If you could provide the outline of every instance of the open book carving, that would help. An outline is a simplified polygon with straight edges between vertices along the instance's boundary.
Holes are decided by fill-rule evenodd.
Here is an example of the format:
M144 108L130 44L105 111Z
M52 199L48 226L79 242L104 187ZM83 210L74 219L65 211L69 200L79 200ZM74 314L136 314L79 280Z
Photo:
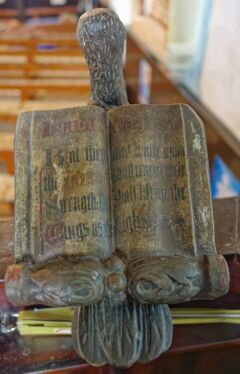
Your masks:
M18 120L15 145L16 177L15 234L15 264L9 267L6 276L6 291L9 298L14 304L61 306L70 305L77 306L73 326L73 334L76 348L81 356L95 365L102 365L107 362L117 366L131 366L135 361L146 362L155 358L170 346L172 334L172 326L168 304L181 302L193 299L213 299L227 292L229 283L227 266L223 257L216 254L209 182L207 151L202 123L192 109L185 105L128 105L121 67L121 60L125 36L125 30L115 13L104 8L86 14L80 18L78 32L80 43L84 49L91 76L92 96L91 105L60 110L23 113Z

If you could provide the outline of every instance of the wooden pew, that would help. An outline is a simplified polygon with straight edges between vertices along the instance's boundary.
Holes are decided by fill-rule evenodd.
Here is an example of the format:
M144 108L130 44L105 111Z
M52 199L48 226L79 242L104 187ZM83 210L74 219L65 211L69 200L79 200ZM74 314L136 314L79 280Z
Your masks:
M83 54L76 39L76 22L65 22L51 25L20 25L18 30L3 33L0 37L0 136L0 173L5 173L0 175L3 191L14 172L14 155L13 144L14 132L17 116L24 111L47 110L84 105L88 99L90 90L88 69ZM13 214L13 204L6 201L0 196L0 215L6 216ZM0 192L3 196L4 191Z
M78 46L75 34L73 39L70 37L62 38L59 34L54 37L29 39L0 39L0 76L7 78L8 77L23 77L32 78L43 75L44 72L48 73L48 77L51 78L51 74L55 73L55 77L58 70L62 77L68 77L70 76L78 78L82 77L87 78L88 76L88 71L82 50ZM68 74L62 74L63 70Z
M8 105L0 106L0 140L1 138L0 147L0 173L3 172L12 175L14 174L14 134L17 118L21 112L43 110L51 110L86 105L88 99L81 94L81 97L67 100L28 100L19 102L10 101ZM0 210L0 216L1 214L1 208ZM3 127L5 126L7 122L7 126ZM3 183L4 181L0 182Z
M43 96L47 94L53 94L55 98L58 97L66 97L66 95L73 95L81 99L82 96L86 96L90 94L90 88L88 79L58 79L54 78L50 79L22 79L20 78L8 79L0 78L0 94L10 90L14 91L18 91L20 95L22 100L31 99L37 96Z
M0 91L5 94L7 90L9 91L18 90L22 100L37 97L40 91L42 96L47 92L56 92L57 96L68 95L70 90L73 95L79 95L79 92L84 95L89 93L89 74L82 50L80 49L76 39L76 34L72 32L73 25L70 28L70 32L49 32L50 25L40 27L41 31L37 29L26 28L28 32L16 37L16 36L3 34L0 39ZM53 25L55 30L61 30L60 26Z
M9 30L6 25L6 31L3 31L0 36L0 77L21 77L25 78L46 77L57 76L79 78L88 78L88 73L84 57L76 38L76 30L77 18L73 16L68 16L50 24L38 21L37 19L33 19L33 22L20 23L15 27ZM65 74L61 73L65 70ZM60 73L57 75L57 70Z

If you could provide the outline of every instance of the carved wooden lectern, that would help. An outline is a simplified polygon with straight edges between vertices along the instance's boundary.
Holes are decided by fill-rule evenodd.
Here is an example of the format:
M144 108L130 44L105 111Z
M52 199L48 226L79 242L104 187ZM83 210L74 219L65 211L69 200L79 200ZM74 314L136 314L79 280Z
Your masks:
M122 71L121 62L126 31L115 13L105 9L97 9L80 17L77 34L90 70L92 94L90 105L62 110L23 113L18 120L15 146L16 178L15 237L15 264L9 267L6 276L6 292L12 303L24 305L42 304L52 306L76 306L72 332L76 348L80 355L94 365L110 364L126 368L136 362L147 362L157 357L171 345L172 325L168 304L181 302L193 299L213 299L227 292L229 283L227 266L223 257L216 254L209 182L207 151L202 123L190 107L183 105L128 105Z

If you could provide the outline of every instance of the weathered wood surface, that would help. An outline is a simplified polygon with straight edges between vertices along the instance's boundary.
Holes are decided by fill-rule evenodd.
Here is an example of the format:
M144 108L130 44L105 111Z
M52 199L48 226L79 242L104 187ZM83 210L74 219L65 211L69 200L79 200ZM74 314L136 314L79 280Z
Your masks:
M14 223L13 219L11 219L4 221L0 222L0 279L3 279L5 275L6 269L8 265L14 262Z
M98 366L107 363L120 367L128 367L137 362L149 362L168 349L172 339L172 326L170 310L166 304L195 300L215 299L227 293L229 285L229 274L225 259L216 253L206 141L202 122L190 107L179 104L162 106L146 105L128 105L122 70L122 58L126 30L116 14L109 9L97 9L83 15L79 20L77 35L89 67L92 96L91 106L56 111L30 112L23 114L19 119L16 133L15 150L16 167L15 234L15 264L8 267L5 279L5 290L8 298L15 305L29 305L40 304L52 306L77 305L73 325L73 339L78 353L90 363ZM86 183L81 186L79 197L79 184L69 184L67 177L80 174L86 178L91 170L95 178L90 187ZM81 142L75 138L77 133L81 133Z
M100 369L92 367L81 359L74 350L72 340L70 336L50 336L44 337L34 336L30 337L26 336L21 336L17 333L11 334L0 334L1 343L0 346L0 369L1 373L7 373L16 374L24 372L35 373L41 371L41 373L52 373L54 369L60 374L70 373L75 374L83 373L88 374L103 374L124 373L137 374L141 373L146 374L153 374L161 372L169 372L173 374L188 373L193 372L210 374L216 372L220 374L231 373L238 373L240 362L239 350L240 346L240 325L226 324L222 325L216 324L209 325L193 325L175 326L173 336L173 340L171 348L158 359L151 363L134 365L132 368L123 370L116 370L107 365ZM10 312L14 311L7 301L3 289L3 285L0 284L0 310Z
M213 201L213 208L215 228L215 233L216 245L218 254L226 255L235 254L240 254L240 198L232 197L234 198L217 199ZM13 218L0 222L0 279L4 278L5 273L7 266L13 263L14 239L14 223Z
M63 208L56 205L56 198L66 205L72 198L79 201L79 189L77 185L72 186L70 200L65 185L65 175L71 165L71 173L83 173L94 160L89 160L83 148L92 142L91 130L87 125L80 149L74 142L75 151L82 156L73 162L68 146L74 140L68 135L62 136L62 124L68 129L71 123L71 113L80 117L83 122L88 118L80 115L85 109L89 114L96 111L96 106L52 112L32 112L20 117L16 137L16 237L15 254L18 262L23 262L10 270L7 277L8 296L14 301L14 294L19 287L18 303L24 297L25 305L46 300L47 305L90 304L106 297L114 281L109 279L105 288L105 278L109 270L115 272L115 262L119 260L118 283L123 277L122 284L114 296L122 302L127 294L142 303L169 303L186 301L192 298L215 298L227 291L228 279L225 260L215 252L206 145L201 121L189 107L182 105L162 106L120 105L127 103L121 64L121 59L126 31L115 13L104 10L97 10L80 18L78 29L78 37L89 65L93 104L108 108L119 107L109 111L110 131L111 171L105 175L107 181L112 178L112 188L105 197L113 200L113 214L115 246L105 253L100 247L94 255L99 261L94 263L99 276L98 284L103 292L84 301L79 293L76 277L62 299L57 291L58 287L51 288L53 278L65 287L65 280L59 276L64 266L60 256L73 256L80 263L73 268L80 272L81 260L92 254L92 243L90 238L106 234L95 230L80 205L72 210L71 206ZM61 147L62 161L52 162L52 150L48 150L47 165L42 145L44 141L48 147L56 147L55 140ZM103 187L103 182L92 192L96 207L87 209L96 211L90 218L98 220L97 211L101 209L99 189ZM49 121L59 127L57 140L48 132ZM25 283L36 291L29 294L19 286ZM112 254L113 260L111 266L106 265L102 260ZM100 149L108 155L108 141L103 141ZM52 230L57 221L59 225L57 239ZM84 234L71 231L78 230L78 223L80 219ZM37 172L29 179L28 169L32 168ZM56 264L43 263L48 259L54 261L57 254ZM110 226L110 220L100 223L105 227ZM118 155L119 149L125 149L125 155ZM40 279L50 287L41 287ZM121 256L113 251L117 248L121 250ZM113 231L108 229L109 233L109 243ZM110 162L107 155L102 162ZM36 264L41 264L40 275ZM23 277L22 283L18 280L21 273ZM102 43L96 42L98 36L97 31ZM60 118L65 118L67 122L61 123ZM88 282L94 288L92 279ZM30 143L29 128L32 132ZM84 197L85 187L81 191ZM26 257L30 263L25 263Z
M214 205L214 217L216 236L216 245L218 249L221 253L225 255L236 254L240 254L240 197L234 197L232 198L227 198L217 199L213 201Z
M4 100L0 109L0 124L1 128L6 127L10 134L11 135L5 135L13 138L16 125L17 117L23 112L29 111L50 110L75 107L78 106L82 106L86 104L88 100L88 94L81 96L81 101L78 97L76 98L72 97L71 92L69 92L69 96L64 97L50 100L44 99L22 100L16 97L8 100ZM8 143L4 142L5 143L1 142L0 147L0 151L7 148L9 149ZM10 150L13 151L13 143L11 141Z

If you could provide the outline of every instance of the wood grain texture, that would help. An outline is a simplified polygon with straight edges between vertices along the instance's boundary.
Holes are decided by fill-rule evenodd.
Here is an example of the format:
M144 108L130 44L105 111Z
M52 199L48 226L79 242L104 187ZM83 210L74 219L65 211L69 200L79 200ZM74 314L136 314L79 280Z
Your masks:
M99 271L95 259L100 259L103 268L102 287L108 291L102 294L102 300L107 296L115 303L122 303L129 294L137 301L143 303L177 303L193 299L210 299L221 296L228 291L228 270L224 258L216 254L206 146L202 122L188 106L180 105L159 106L155 105L125 105L105 112L102 108L95 106L80 107L54 111L30 112L21 115L18 123L16 137L16 178L15 253L17 264L12 266L6 274L6 288L8 296L13 303L19 304L24 295L24 303L30 305L40 302L47 305L62 305L61 294L65 297L65 305L88 305L89 301L81 297L85 290L85 282L77 281L74 274L68 276L62 272L62 255L66 260L67 269L73 259L84 267L84 258L93 256L96 275ZM68 295L65 296L66 278L68 283ZM74 296L82 283L78 299ZM109 268L103 259L109 259ZM94 285L89 278L94 293ZM115 284L116 292L111 292ZM94 177L89 181L90 174ZM114 252L112 263L111 256Z
M172 338L172 324L170 311L167 305L155 305L139 304L129 298L124 304L117 306L113 305L106 300L99 304L92 305L88 307L77 308L74 317L72 330L75 347L80 356L89 362L97 366L101 366L107 363L119 367L128 367L133 365L136 361L145 363L153 360L169 348Z
M4 221L0 221L0 279L4 278L7 267L9 265L14 262L14 224L13 219L9 219Z
M109 10L98 9L84 15L79 19L78 36L89 66L92 93L91 106L53 111L33 112L22 114L17 127L16 146L16 166L15 263L8 267L5 278L6 294L13 304L35 305L39 303L52 306L76 305L73 327L73 338L79 354L92 364L100 366L107 362L118 367L129 367L135 362L147 362L153 360L170 346L172 338L172 323L168 307L162 304L183 302L193 299L213 299L226 294L229 284L229 276L226 261L215 249L213 220L205 136L201 121L188 106L179 104L170 106L138 105L128 105L121 65L122 56L126 31L115 13ZM85 182L91 171L93 178L90 184ZM78 176L84 177L84 182L80 186Z
M128 102L122 70L122 57L124 46L124 42L126 38L126 31L118 16L110 10L106 9L96 9L91 12L86 13L80 17L77 30L77 34L80 44L84 51L85 56L90 72L91 91L92 93L91 100L94 105L99 105L106 109L129 103Z
M239 212L240 202L240 198L236 197L226 198L217 199L213 200L213 210L214 220L215 236L217 251L218 254L224 255L239 254L240 250L240 216ZM5 250L12 254L10 260L9 258L8 264L12 264L11 260L13 254L14 248L14 222L13 218L8 218L10 219L0 221L0 245L1 253Z

